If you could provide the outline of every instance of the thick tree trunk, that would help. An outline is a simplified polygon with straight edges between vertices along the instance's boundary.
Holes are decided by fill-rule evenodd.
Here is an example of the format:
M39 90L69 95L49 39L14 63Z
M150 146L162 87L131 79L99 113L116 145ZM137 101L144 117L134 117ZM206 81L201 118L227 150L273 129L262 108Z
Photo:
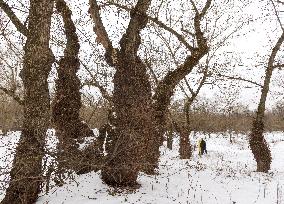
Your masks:
M154 141L153 134L155 127L153 123L153 115L151 103L151 85L147 73L146 66L138 56L137 52L141 43L140 31L146 26L148 19L146 13L151 3L151 0L138 0L136 6L131 10L130 14L131 18L125 34L123 36L120 41L121 50L113 50L112 46L109 40L100 18L96 15L99 9L95 1L91 2L91 9L95 10L92 15L97 25L95 29L98 36L97 40L101 42L106 49L106 59L110 65L115 66L116 70L114 77L114 91L113 95L114 113L116 118L112 124L112 130L108 137L106 149L108 153L102 172L102 179L108 184L114 186L135 186L139 170L146 169L153 164L145 159L149 152L151 155L152 151L148 151L148 144Z
M50 114L49 116L50 104L50 100L47 80L54 58L49 46L49 37L52 11L53 9L53 0L31 0L30 3L29 26L26 44L24 49L25 53L21 75L25 89L24 104L24 116L23 129L19 143L17 147L12 169L10 175L11 178L9 186L6 191L6 195L1 204L28 204L35 203L40 191L40 186L43 180L42 173L42 159L44 155L44 148L46 132L49 124Z
M180 155L180 159L190 159L192 155L192 151L189 139L189 132L185 127L181 127L179 132L180 134L180 147L179 151Z
M146 163L145 156L148 151L146 148L148 143L153 142L152 133L153 131L151 103L151 88L145 66L137 56L136 61L129 61L127 58L121 57L114 78L114 92L113 97L115 120L112 125L112 132L108 135L107 146L107 151L108 153L105 164L102 170L102 179L108 184L114 186L131 186L135 185L139 170L143 169L150 164Z
M263 135L264 129L264 125L262 121L257 121L255 120L253 124L253 128L252 131L250 135L249 144L255 159L257 163L257 171L261 172L265 172L267 173L269 169L270 171L271 157L271 153L269 149L268 145L265 140Z
M180 146L179 150L180 158L183 159L190 159L190 158L192 154L191 145L190 145L188 132L185 128L181 128L180 135Z
M86 170L86 164L90 162L85 159L89 159L90 155L87 158L78 148L77 139L89 136L94 136L88 125L82 122L79 115L79 112L82 105L80 89L81 85L80 81L76 74L80 67L80 64L78 56L80 46L75 26L71 18L72 13L66 4L64 0L58 0L56 4L56 8L63 18L64 25L67 42L64 52L64 56L59 62L59 66L57 70L58 74L58 78L56 81L56 93L53 105L52 114L57 136L59 140L58 149L58 174L65 169L73 169L80 172L84 169L84 173Z

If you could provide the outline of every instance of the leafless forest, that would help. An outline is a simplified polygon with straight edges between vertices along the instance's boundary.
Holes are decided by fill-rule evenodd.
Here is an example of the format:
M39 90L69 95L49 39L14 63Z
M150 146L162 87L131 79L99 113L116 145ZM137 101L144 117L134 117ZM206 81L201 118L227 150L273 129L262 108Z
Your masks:
M92 171L100 171L102 181L110 186L122 188L140 188L136 180L140 171L150 175L157 174L160 155L159 149L165 140L170 150L174 132L180 136L180 159L191 159L194 144L190 144L189 135L193 132L201 132L205 135L221 132L248 134L249 146L257 164L256 171L267 173L270 169L272 159L270 150L263 135L265 131L284 131L284 124L283 77L282 79L284 29L282 23L284 1L270 0L256 2L248 0L183 0L179 1L123 0L77 0L0 0L0 128L4 136L10 131L21 131L21 136L16 149L5 196L0 204L34 204L43 188L48 191L50 181L61 187L70 173L85 174ZM265 38L259 37L268 44L262 47L248 60L244 56L253 53L244 53L238 46L238 39L244 39L258 28L267 31ZM52 153L45 150L47 129L54 129L58 138L57 151ZM80 150L79 145L87 137L94 137L93 129L99 129L99 134L94 142L86 148ZM56 159L56 165L46 166L42 159L48 154ZM255 90L256 96L246 101L252 94L249 90ZM251 70L251 74L246 74L245 69ZM257 12L250 10L257 7ZM255 64L247 64L249 60Z

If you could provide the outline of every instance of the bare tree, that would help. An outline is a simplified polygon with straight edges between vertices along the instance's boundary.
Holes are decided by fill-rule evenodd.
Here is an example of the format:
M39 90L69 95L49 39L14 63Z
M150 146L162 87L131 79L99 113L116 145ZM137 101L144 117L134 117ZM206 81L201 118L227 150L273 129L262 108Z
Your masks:
M141 41L139 34L141 29L145 27L147 23L146 11L150 5L151 1L139 1L131 13L131 19L127 29L120 42L121 50L114 49L103 26L99 13L99 7L96 1L90 0L90 9L93 19L96 24L95 31L97 35L97 40L106 48L106 59L108 63L116 68L116 72L114 78L114 84L113 101L116 118L115 130L112 135L107 136L113 141L108 143L108 148L109 156L102 170L102 179L107 183L111 185L135 185L139 170L144 162L143 155L146 142L151 134L151 118L147 113L151 113L151 87L149 83L146 71L146 67L142 60L136 55Z
M281 36L278 39L276 43L272 49L267 65L265 72L265 77L262 89L261 90L261 96L259 101L255 119L254 119L251 132L249 136L249 144L255 159L257 163L257 171L264 172L268 172L270 169L271 160L272 160L270 151L267 143L263 135L264 129L264 120L265 106L269 89L270 82L274 68L283 66L279 64L275 65L275 61L276 56L282 45L284 40L284 31L276 9L275 3L271 0L270 1L274 8L276 16L280 24L282 32Z
M81 139L85 137L94 136L92 131L87 124L82 121L79 114L80 109L82 105L80 89L82 84L76 74L80 67L80 63L78 55L80 46L78 37L76 33L75 25L71 17L72 13L64 0L58 0L56 3L56 8L63 18L65 33L67 40L66 47L64 51L64 57L61 58L59 62L59 66L57 70L58 74L58 78L56 81L56 90L55 97L52 108L52 116L56 131L57 136L59 140L58 149L58 155L57 159L58 165L58 171L57 172L59 179L66 169L73 169L77 172L81 172L84 167L79 163L89 162L82 158L83 156L82 152L78 149L77 140L75 139ZM64 181L60 179L58 182L62 183Z
M120 49L114 48L109 38L99 13L100 7L95 0L90 0L90 13L96 25L95 30L97 37L97 41L104 46L106 53L106 61L112 66L116 68L116 72L114 78L114 89L113 96L114 112L116 119L113 125L114 133L109 137L111 141L107 147L109 154L102 172L102 179L108 184L117 186L130 185L135 185L138 173L142 169L149 173L153 173L158 164L159 154L159 147L162 143L165 127L167 108L176 86L185 76L191 72L193 68L208 51L208 47L207 42L201 27L201 22L211 4L211 0L206 1L205 5L200 12L195 3L191 1L195 16L193 21L196 43L195 47L189 44L183 36L157 19L149 16L146 13L152 1L138 1L135 7L131 8L109 1L108 4L130 11L130 21L125 33L120 40ZM184 62L177 67L174 71L168 72L164 78L159 83L153 96L151 93L151 86L146 66L137 54L141 41L140 32L146 25L149 19L178 38L190 53L186 58Z
M49 47L51 17L53 9L53 0L30 0L29 20L28 28L20 21L8 4L1 0L0 6L14 24L18 31L22 33L27 39L24 47L25 55L24 53L23 68L20 74L23 81L25 94L24 97L24 120L22 133L19 143L17 147L12 169L10 175L11 180L9 186L6 191L6 195L1 204L35 203L40 191L40 185L43 181L42 174L42 159L44 155L44 148L46 132L48 127L49 121L50 100L47 79L52 65L54 61L54 57Z

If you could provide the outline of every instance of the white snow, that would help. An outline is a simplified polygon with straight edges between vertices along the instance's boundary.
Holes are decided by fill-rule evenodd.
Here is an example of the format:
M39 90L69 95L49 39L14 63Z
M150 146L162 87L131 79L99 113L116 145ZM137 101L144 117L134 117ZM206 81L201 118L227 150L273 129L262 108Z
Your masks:
M37 204L92 204L96 203L103 204L137 203L144 204L171 204L175 203L188 204L264 204L284 204L284 132L274 132L264 134L271 148L273 160L271 166L271 171L267 174L255 172L256 167L256 163L251 152L248 147L247 136L240 134L234 134L233 139L233 144L230 144L227 133L211 134L210 138L198 132L193 139L191 135L191 143L195 145L198 138L204 137L207 142L207 146L208 154L199 157L195 149L193 158L189 160L180 160L178 152L178 139L174 138L174 146L173 150L167 149L165 144L161 149L161 157L159 167L159 174L155 176L151 176L141 173L138 180L141 185L140 188L134 191L129 191L111 188L104 184L100 178L100 172L93 172L79 176L75 175L73 179L68 181L63 187L53 187L47 195L42 194L38 200ZM19 137L19 131L0 138L0 152L2 160L6 155L10 162L12 158L11 154ZM57 140L50 130L48 141L52 139ZM7 165L9 161L1 160L1 168ZM0 200L3 198L4 194L3 188L0 192ZM11 167L5 167L6 171Z
M6 188L9 181L9 170L11 169L12 163L14 157L14 153L16 145L19 140L21 132L19 131L15 132L8 132L7 135L0 135L0 200L2 200L2 198L4 195L4 189Z

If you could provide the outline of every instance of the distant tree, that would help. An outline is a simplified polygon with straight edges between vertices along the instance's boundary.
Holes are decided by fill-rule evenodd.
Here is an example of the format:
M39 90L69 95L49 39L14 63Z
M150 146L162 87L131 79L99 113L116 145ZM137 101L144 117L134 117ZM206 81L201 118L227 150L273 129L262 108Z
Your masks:
M23 116L23 110L21 105L20 105L10 97L6 97L8 96L5 94L0 94L0 129L5 136L9 130L10 131L20 130L21 126L22 126Z
M223 107L219 107L218 106L219 111L221 111L225 114L228 119L225 126L226 126L226 130L229 134L229 139L230 143L233 143L233 131L234 123L237 122L233 120L233 116L234 114L237 110L239 104L238 100L240 91L240 85L235 82L231 83L229 83L227 87L222 90L220 90L221 94L217 97L217 103L219 103L219 106L221 105ZM222 97L219 96L222 95Z
M185 125L176 125L177 129L177 130L180 134L180 150L179 148L181 160L182 159L189 159L192 155L192 150L189 138L189 136L192 130L193 130L192 125L192 120L190 117L190 108L192 104L195 100L199 93L201 89L205 83L208 76L208 68L209 70L208 64L208 60L205 66L206 67L202 70L203 74L202 78L201 78L197 88L195 91L191 88L186 78L184 79L186 83L188 90L190 90L190 96L184 91L186 98L184 105L184 109L185 121L186 121Z

